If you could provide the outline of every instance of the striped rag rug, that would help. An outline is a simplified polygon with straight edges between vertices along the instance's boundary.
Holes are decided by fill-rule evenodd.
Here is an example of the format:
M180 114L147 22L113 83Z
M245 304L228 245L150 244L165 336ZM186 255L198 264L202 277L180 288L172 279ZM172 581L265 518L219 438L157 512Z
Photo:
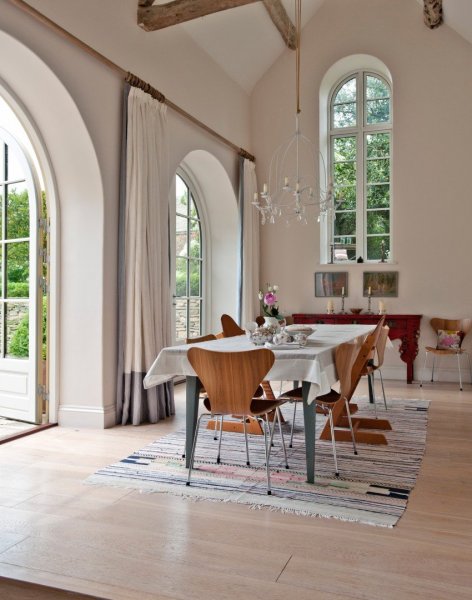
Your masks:
M306 483L303 417L301 406L297 410L292 448L287 447L289 468L285 468L282 448L279 436L275 436L270 458L272 495L267 495L263 435L250 435L250 467L246 466L244 434L223 432L221 463L216 465L217 443L212 430L206 429L204 420L199 434L191 485L186 487L187 471L182 455L185 443L185 431L181 430L163 437L116 463L101 469L87 479L85 483L129 488L145 492L163 492L197 500L232 502L302 515L328 517L380 526L393 527L406 509L409 496L415 484L425 448L428 401L418 400L390 399L388 412L379 409L379 417L387 416L393 430L384 432L389 445L358 444L358 455L353 455L352 443L340 442L336 444L340 477L335 478L331 441L316 440L316 471L315 484ZM282 407L286 421L284 425L285 439L288 446L293 409L288 403ZM359 410L356 416L373 416L373 409L366 398L355 398ZM317 432L325 425L325 417L317 414Z

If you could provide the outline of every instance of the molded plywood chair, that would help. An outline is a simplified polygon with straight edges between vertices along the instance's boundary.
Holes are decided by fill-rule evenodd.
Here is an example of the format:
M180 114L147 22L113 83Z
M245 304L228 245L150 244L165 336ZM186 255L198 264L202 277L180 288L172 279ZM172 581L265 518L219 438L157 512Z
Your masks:
M201 414L197 422L187 483L190 484L200 423L201 419L206 416L212 418L218 416L237 414L243 416L247 458L249 463L249 450L246 426L246 418L252 418L258 420L264 432L264 441L266 462L267 484L267 493L271 494L269 465L270 453L270 442L268 438L268 423L267 414L281 405L283 401L271 401L253 397L260 383L271 368L274 362L274 354L268 349L259 349L241 352L216 352L196 347L189 349L187 356L189 361L211 398L211 412Z
M375 372L379 372L385 409L387 411L387 405L383 380L381 369L384 359L385 350L389 332L389 326L383 326L380 331L377 343L374 349L373 356L366 364L362 374L367 376L369 380L369 389L374 406L376 411L376 403L374 381Z
M436 357L445 356L457 356L460 390L463 391L460 358L463 354L467 355L472 384L472 371L470 357L469 353L462 348L463 339L472 327L472 319L455 319L431 318L430 324L437 335L437 343L436 347L427 346L425 349L425 359L423 369L423 374L426 368L428 355L433 354L433 360L431 378L431 382L434 383L434 373ZM422 387L423 381L423 376L420 382L420 387Z
M315 399L315 408L317 411L327 415L331 436L334 464L335 462L335 474L339 477L339 472L337 460L335 434L335 425L333 415L334 406L342 405L342 409L345 410L349 425L354 453L357 454L357 451L350 410L349 401L353 392L353 367L360 353L363 343L363 339L359 339L352 343L344 343L338 346L335 351L335 362L340 384L340 388L339 392L332 390L325 395L319 396ZM302 401L301 388L296 389L281 395L279 399ZM292 435L293 437L293 422L292 424Z
M221 321L223 332L223 337L232 337L246 334L245 333L245 330L239 327L232 317L224 313L221 317Z

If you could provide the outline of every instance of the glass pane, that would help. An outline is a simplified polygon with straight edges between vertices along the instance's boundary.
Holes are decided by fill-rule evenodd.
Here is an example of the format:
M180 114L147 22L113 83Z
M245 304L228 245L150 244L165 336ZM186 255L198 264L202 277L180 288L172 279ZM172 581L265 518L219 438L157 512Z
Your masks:
M354 77L348 81L340 88L335 97L333 102L336 103L355 102L356 98L356 78Z
M188 220L184 217L176 216L176 256L187 256L188 247L187 246L187 228Z
M3 245L0 245L0 297L3 297L3 270L1 267L3 263ZM0 326L1 328L1 323Z
M335 246L333 250L333 261L352 260L356 259L356 236L351 236L349 237L335 237L334 240Z
M176 212L183 215L188 216L188 189L186 185L182 179L176 174Z
M29 317L27 304L13 303L6 303L6 343L7 341L6 355L10 357L21 358L28 358L29 354Z
M389 122L390 120L390 99L380 99L378 100L367 100L366 105L366 113L367 117L366 120L367 124L371 124Z
M390 133L378 133L376 134L370 134L366 135L367 158L375 158L390 157Z
M356 125L356 103L346 103L333 106L333 127L337 128L350 127Z
M344 162L342 163L335 163L333 177L334 175L334 181L338 186L342 184L350 184L352 185L356 183L356 162Z
M19 242L17 243L10 243L6 245L7 279L7 285L6 296L12 298L29 298L29 242Z
M390 96L390 92L389 88L384 81L377 77L371 75L367 75L366 80L366 98L369 99L387 98Z
M190 220L189 222L190 228L190 256L193 258L201 258L201 250L200 229L199 222Z
M23 181L26 177L23 167L19 161L14 153L12 153L9 147L7 147L6 158L7 161L6 168L7 181Z
M201 335L201 301L196 299L191 299L189 302L189 314L190 312L189 321L189 337L196 337Z
M201 262L198 260L190 260L189 263L190 285L190 296L201 296Z
M367 161L367 183L380 183L389 182L390 178L390 159L376 159Z
M182 341L186 339L187 335L187 299L175 299L175 325L176 341Z
M381 260L382 256L382 241L383 245L384 260L388 260L390 252L390 236L379 236L375 237L367 237L367 260Z
M191 194L190 211L190 217L195 219L199 219L199 216L197 208L194 200L192 195Z
M334 161L336 162L356 159L356 137L339 137L334 139Z
M356 231L356 212L348 212L342 213L336 212L334 224L334 236L350 236L355 235Z
M3 185L1 185L0 188L0 239L3 239L3 210L2 210L4 199L5 189Z
M335 194L336 208L339 210L355 210L356 206L356 186L348 186L346 187L339 187L335 189Z
M388 208L390 204L390 184L383 184L379 185L367 185L367 209L380 208Z
M4 330L3 324L3 320L4 304L0 302L0 356L4 357L4 338L3 334Z
M389 233L390 211L388 210L382 210L378 211L367 211L367 234L378 234Z
M16 184L7 186L6 227L7 227L6 236L7 239L23 238L29 238L29 203L28 192L25 186L21 184Z
M187 296L187 266L188 262L187 259L176 257L176 288L175 295L178 297Z

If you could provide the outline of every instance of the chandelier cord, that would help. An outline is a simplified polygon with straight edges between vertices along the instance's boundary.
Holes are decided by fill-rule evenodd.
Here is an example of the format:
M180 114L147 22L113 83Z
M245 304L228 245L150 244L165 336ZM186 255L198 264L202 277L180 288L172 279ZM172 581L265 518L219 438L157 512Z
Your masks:
M295 5L296 38L296 111L298 115L301 111L300 104L300 56L301 34L301 0L296 0Z

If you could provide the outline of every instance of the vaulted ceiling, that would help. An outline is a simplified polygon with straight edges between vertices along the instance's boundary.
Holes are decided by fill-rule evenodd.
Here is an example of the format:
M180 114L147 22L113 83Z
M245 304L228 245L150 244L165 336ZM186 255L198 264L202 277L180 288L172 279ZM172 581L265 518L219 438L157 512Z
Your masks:
M249 93L260 78L277 59L286 47L285 43L273 23L262 2L251 2L251 3L206 15L174 26L182 29L236 82ZM454 29L472 44L472 0L443 0L444 23ZM323 4L332 0L302 0L302 26L312 19ZM294 0L281 0L290 19L294 22ZM415 0L418 4L418 19L423 19L422 11L424 0ZM170 0L154 0L155 5L167 4ZM159 31L152 31L148 35L159 35Z

